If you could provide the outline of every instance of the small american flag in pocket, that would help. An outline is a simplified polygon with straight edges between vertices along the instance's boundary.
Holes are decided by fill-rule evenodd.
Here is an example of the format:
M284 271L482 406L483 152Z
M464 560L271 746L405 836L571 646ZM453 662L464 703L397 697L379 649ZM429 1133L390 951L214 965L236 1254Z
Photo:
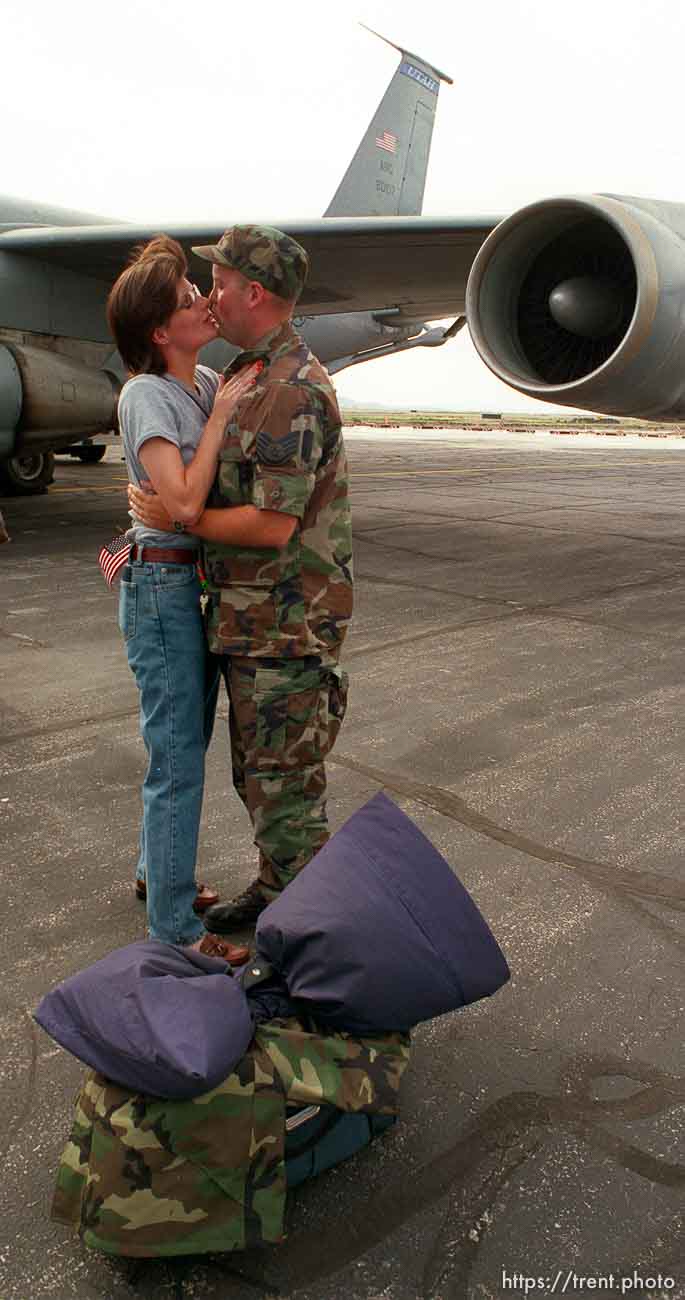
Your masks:
M132 549L125 533L116 536L109 542L103 545L99 553L98 562L107 585L111 588L122 567L127 564Z

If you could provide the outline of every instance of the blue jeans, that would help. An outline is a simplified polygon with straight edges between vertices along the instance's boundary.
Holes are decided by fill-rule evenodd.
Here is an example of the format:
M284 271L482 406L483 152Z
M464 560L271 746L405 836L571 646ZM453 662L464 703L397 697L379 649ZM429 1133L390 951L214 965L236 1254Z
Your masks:
M218 674L207 651L199 604L199 583L193 565L135 562L124 568L120 586L119 625L126 642L127 655L140 695L141 732L148 754L148 766L143 785L143 815L137 876L146 879L149 936L175 944L193 944L205 931L192 906L196 895L195 868L204 783L205 751L211 737L218 689Z

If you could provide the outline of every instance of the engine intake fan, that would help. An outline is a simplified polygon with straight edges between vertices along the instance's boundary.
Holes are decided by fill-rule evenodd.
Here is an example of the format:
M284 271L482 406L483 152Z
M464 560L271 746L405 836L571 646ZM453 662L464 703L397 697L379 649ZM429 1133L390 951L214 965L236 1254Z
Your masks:
M546 200L522 209L496 227L481 248L473 264L467 288L466 309L471 334L480 356L497 377L522 393L538 399L610 414L677 422L685 416L685 207L642 199L599 196Z

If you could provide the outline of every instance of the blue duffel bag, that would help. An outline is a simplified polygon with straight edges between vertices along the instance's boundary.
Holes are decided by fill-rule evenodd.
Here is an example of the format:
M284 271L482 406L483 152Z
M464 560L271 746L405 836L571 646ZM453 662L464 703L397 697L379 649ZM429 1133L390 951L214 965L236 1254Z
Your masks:
M285 1162L287 1185L289 1189L293 1188L347 1159L365 1147L376 1137L396 1123L396 1115L387 1115L345 1112L328 1105L300 1108L288 1108L286 1113Z
M507 963L483 916L444 858L407 816L382 793L373 797L340 828L276 900L262 912L257 926L255 958L233 979L227 963L151 939L114 951L85 970L69 977L43 998L34 1015L39 1024L66 1049L121 1086L155 1096L184 1100L212 1089L231 1073L249 1046L255 1022L291 1016L308 1019L324 1030L360 1035L409 1031L417 1024L493 994L510 977Z

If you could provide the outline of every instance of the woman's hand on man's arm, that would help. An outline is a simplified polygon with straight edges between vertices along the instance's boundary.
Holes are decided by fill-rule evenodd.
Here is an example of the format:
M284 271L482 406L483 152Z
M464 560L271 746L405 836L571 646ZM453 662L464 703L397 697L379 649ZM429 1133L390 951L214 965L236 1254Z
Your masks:
M138 488L129 483L128 488L128 497L130 513L135 523L142 523L145 527L165 532L174 532L174 522L176 517L172 517L163 503L160 495L150 489Z

